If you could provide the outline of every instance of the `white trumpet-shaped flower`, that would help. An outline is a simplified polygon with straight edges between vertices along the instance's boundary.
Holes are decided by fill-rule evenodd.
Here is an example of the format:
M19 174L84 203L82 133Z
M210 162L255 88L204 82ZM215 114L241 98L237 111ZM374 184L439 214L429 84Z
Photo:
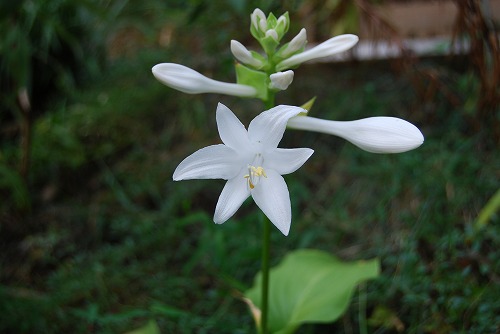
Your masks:
M282 138L289 119L305 111L301 108L292 106L278 106L263 112L252 120L247 131L243 125L238 119L226 106L219 104L216 112L216 119L219 133L223 144L208 146L197 151L182 161L176 169L173 175L174 181L190 179L223 179L227 180L217 203L214 216L214 222L220 225L232 217L246 199L250 196L269 219L284 235L288 235L291 223L291 207L288 189L282 175L292 173L304 164L314 151L308 148L283 149L276 147Z
M188 94L211 93L217 93L245 97L254 97L258 94L255 88L247 85L223 82L211 79L188 67L174 63L162 63L156 65L152 68L152 72L156 79L168 86Z
M270 75L270 88L273 89L282 90L286 90L291 83L292 83L294 77L294 73L291 69L287 71L274 73Z
M294 67L304 62L311 60L325 57L333 55L347 50L353 47L357 43L359 39L356 35L348 34L344 34L331 38L324 42L310 49L300 53L294 55L280 62L276 67L277 70L281 70Z
M424 141L424 137L418 128L412 124L402 119L391 117L373 117L352 121L334 121L326 120L305 116L298 116L290 119L288 123L289 128L314 131L335 135L345 139L362 149L369 152L376 153L399 153L408 151L419 147Z

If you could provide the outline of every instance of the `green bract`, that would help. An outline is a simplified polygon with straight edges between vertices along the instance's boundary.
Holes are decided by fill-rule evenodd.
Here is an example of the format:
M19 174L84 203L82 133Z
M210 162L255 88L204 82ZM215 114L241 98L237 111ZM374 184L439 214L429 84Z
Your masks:
M256 97L262 100L267 100L268 96L268 78L267 73L251 69L243 65L236 63L235 68L237 79L238 84L250 86L255 88L257 92Z

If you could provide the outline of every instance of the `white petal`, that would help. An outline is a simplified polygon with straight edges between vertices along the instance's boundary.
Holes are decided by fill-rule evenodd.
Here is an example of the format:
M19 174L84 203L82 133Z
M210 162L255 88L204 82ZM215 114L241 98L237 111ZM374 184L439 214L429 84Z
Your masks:
M242 44L239 42L235 40L231 40L230 49L235 58L243 64L252 66L258 68L262 67L263 63L259 60L253 57L252 53Z
M242 155L241 153L249 148L249 144L248 133L244 126L230 109L223 104L219 103L217 107L216 114L216 120L219 133L221 139L225 145L234 149L238 153Z
M214 215L214 222L218 224L222 224L223 223L233 216L235 212L239 209L243 202L249 197L250 193L249 189L247 185L247 181L244 177L246 170L244 168L237 176L227 181L222 191L217 203Z
M265 157L265 162L264 169L272 169L282 175L288 174L294 172L304 164L314 152L312 149L306 148L284 149L279 148L268 153Z
M287 186L282 176L272 169L266 169L267 177L262 177L259 183L251 192L251 194L255 202L258 206L275 226L286 236L288 235L291 223L291 207L289 193Z
M325 120L304 116L300 116L290 119L287 125L291 128L315 131L339 136L349 141L355 145L366 151L374 153L399 153L411 150L420 146L424 142L424 137L418 128L412 124L402 119L391 117L374 117L353 121L342 122Z
M157 80L170 87L189 94L210 93L216 93L246 97L252 97L256 96L257 92L255 88L246 85L223 82L211 79L188 67L179 64L171 63L156 64L152 69L152 72Z
M183 160L178 166L174 172L173 177L175 181L190 179L229 179L234 177L240 170L243 164L238 157L238 154L232 149L224 145L220 144L206 147L195 152Z
M286 90L291 83L292 83L294 76L294 72L290 70L287 71L274 73L270 75L270 89Z
M359 38L356 35L346 34L334 37L310 49L300 53L294 55L286 59L279 63L276 67L277 70L281 70L293 67L302 63L309 60L326 57L338 53L345 51L351 48L358 42Z
M278 106L263 112L254 118L251 122L248 129L248 133L250 141L260 143L265 147L263 148L271 149L276 148L283 136L287 123L290 118L307 111L299 107L283 105Z

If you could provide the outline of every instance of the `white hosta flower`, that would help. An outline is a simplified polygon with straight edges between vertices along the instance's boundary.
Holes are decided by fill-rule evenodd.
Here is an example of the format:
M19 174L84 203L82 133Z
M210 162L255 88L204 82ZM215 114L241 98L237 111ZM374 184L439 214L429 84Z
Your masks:
M286 90L288 87L292 82L294 77L294 73L291 69L287 71L283 72L278 72L270 75L270 88L273 89L282 90Z
M369 152L376 153L399 153L408 151L419 147L424 141L424 137L418 128L412 124L402 119L391 117L373 117L352 121L334 121L326 120L305 116L298 116L289 120L288 127L296 129L315 131L339 136L347 140L362 149Z
M307 38L306 29L302 28L298 35L293 38L282 52L281 55L283 57L287 57L292 54L305 47L305 46L307 42Z
M250 196L269 219L284 235L288 235L291 223L291 207L288 189L282 175L291 173L301 167L314 151L308 148L285 149L276 148L282 138L289 119L306 110L292 106L278 106L263 112L252 120L247 131L243 125L238 119L226 106L219 104L216 113L217 124L221 140L224 144L213 145L200 149L182 161L176 169L173 176L174 181L190 179L223 179L228 180L222 191L215 209L214 223L221 224L228 220L238 209L246 199Z
M231 44L230 47L231 51L235 58L243 64L252 66L256 68L260 68L263 66L263 62L258 59L254 58L252 54L244 45L239 42L235 40L231 40Z
M239 84L223 82L211 79L188 67L174 63L163 63L155 65L152 69L152 72L157 80L170 87L189 94L212 93L217 93L245 97L253 97L257 95L257 92L255 88L250 86Z
M276 67L277 70L281 70L294 67L304 62L314 59L321 58L333 55L347 50L353 47L357 43L359 39L356 35L348 34L344 34L332 38L310 49L300 53L294 55L280 62Z

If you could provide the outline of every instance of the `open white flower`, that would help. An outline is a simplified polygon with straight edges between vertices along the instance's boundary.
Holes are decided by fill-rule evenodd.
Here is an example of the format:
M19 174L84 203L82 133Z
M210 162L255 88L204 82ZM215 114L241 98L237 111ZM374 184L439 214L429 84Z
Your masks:
M258 94L255 88L247 85L223 82L211 79L188 67L174 63L162 63L156 65L152 68L152 72L156 79L168 86L188 94L211 93L217 93L245 97L254 97Z
M225 106L219 103L216 113L216 119L219 133L223 144L208 146L197 151L183 160L176 169L173 175L174 181L190 179L223 179L228 180L222 191L215 209L214 223L221 224L228 220L239 208L246 199L250 196L269 219L284 235L288 235L291 223L291 207L288 189L282 176L293 172L302 166L312 154L313 150L306 148L285 149L277 148L278 143L282 139L288 119L306 111L298 107L281 105L263 112L252 120L247 130L234 114Z
M364 150L373 153L402 153L419 147L424 141L424 137L418 128L405 120L393 117L373 117L352 121L334 121L305 116L297 116L289 120L288 127L296 129L315 131L339 136L345 139Z
M325 57L333 55L347 50L353 47L357 43L359 39L356 35L348 34L343 35L335 36L320 44L310 49L300 53L294 55L282 61L276 66L276 70L280 71L284 69L292 68L304 62L311 60Z

